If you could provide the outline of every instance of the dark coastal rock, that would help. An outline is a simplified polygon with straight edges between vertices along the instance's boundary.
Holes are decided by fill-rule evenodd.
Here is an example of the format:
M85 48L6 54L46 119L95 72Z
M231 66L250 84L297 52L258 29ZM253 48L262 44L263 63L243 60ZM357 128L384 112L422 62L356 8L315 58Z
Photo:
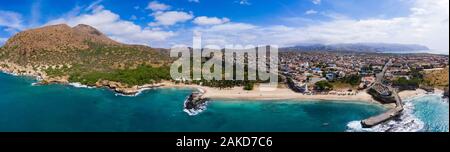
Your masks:
M446 87L444 90L443 97L445 98L449 98L449 87Z
M136 95L138 92L139 94L139 87L137 86L132 86L130 87L126 85L119 82L110 81L106 80L101 80L97 82L96 82L95 86L99 88L100 87L106 87L120 94L129 96L130 95Z
M195 92L188 96L184 104L184 108L190 110L198 110L202 108L207 101L207 99L201 97L203 94Z
M431 86L420 86L420 89L422 89L430 93L435 91L435 88Z
M67 84L69 83L68 78L67 76L65 76L61 77L47 78L42 80L37 83L38 85L42 85L57 84Z
M185 109L196 109L196 107L197 107L195 103L191 101L187 101L185 104Z

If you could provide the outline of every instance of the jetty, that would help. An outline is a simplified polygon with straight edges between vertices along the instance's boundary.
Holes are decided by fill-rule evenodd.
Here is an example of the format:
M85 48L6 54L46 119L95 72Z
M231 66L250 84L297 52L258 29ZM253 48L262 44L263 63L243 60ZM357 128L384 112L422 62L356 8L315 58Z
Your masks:
M395 108L391 109L386 112L379 115L374 116L361 121L361 123L364 128L368 128L372 127L381 123L392 119L398 116L402 113L403 109L403 104L401 99L397 92L398 91L390 86L387 86L382 84L383 78L387 69L392 63L391 59L384 67L382 71L380 73L376 75L377 78L376 85L372 85L372 87L377 86L381 86L391 92L395 100L395 104L396 104Z
M387 112L381 114L376 116L371 117L361 121L361 123L364 128L368 128L372 127L381 123L392 119L400 115L403 110L403 106L402 101L399 96L396 90L393 90L393 96L395 97L396 103L396 107L387 111Z

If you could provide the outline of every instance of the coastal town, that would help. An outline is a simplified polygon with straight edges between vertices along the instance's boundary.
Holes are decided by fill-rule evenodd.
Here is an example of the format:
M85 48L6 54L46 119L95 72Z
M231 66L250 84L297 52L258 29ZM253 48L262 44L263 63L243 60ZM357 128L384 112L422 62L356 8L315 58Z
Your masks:
M236 55L236 59L230 58L221 59L224 63L232 63L232 67L238 71L238 64L241 69L247 69L238 76L239 72L231 71L225 71L222 76L236 77L232 80L224 79L208 80L204 78L181 80L172 79L170 65L177 59L169 56L170 49L157 49L146 46L127 45L118 43L104 35L94 28L87 25L80 25L73 27L61 24L21 32L9 39L5 45L0 48L0 71L15 75L23 75L35 77L39 80L33 85L62 84L78 87L99 88L107 88L122 96L136 96L146 90L157 88L192 88L196 91L187 97L184 103L184 110L190 115L195 115L205 109L208 101L212 101L216 99L249 100L263 100L326 101L340 101L362 102L380 105L389 110L385 113L360 121L363 126L370 127L391 119L401 114L403 110L402 100L409 97L419 96L423 90L427 93L436 92L441 96L448 97L448 65L449 59L448 55L425 53L379 53L368 50L359 51L343 50L294 50L281 48L275 56L262 57L257 53L248 55L248 49L246 55ZM262 64L258 61L248 59L264 59L277 62L266 63L267 71L270 78L278 78L275 83L276 91L265 91L261 88L268 81L259 79L253 80L249 78L249 67ZM195 60L203 64L216 57L209 58L199 58ZM64 47L76 44L76 48L66 49ZM43 46L43 42L54 45L48 46ZM61 38L68 39L63 42L57 40ZM190 72L196 71L193 66ZM407 44L401 47L408 48ZM266 45L266 50L271 48Z
M0 137L0 144L30 144L36 142L39 147L55 147L55 144L81 147L83 143L130 150L140 144L148 150L158 149L184 151L210 150L215 151L281 151L285 149L304 150L309 146L314 150L329 148L361 151L375 148L379 151L420 147L427 148L448 146L449 120L449 82L450 78L449 13L450 0L127 0L71 0L67 1L45 0L0 0L0 133L8 134ZM44 135L51 132L60 133L69 132L69 135ZM88 132L97 134L101 137L89 137ZM27 133L40 133L36 137Z
M445 55L421 54L396 54L374 53L342 52L294 52L283 52L280 54L281 70L282 75L286 76L289 87L297 92L307 94L318 94L323 93L345 95L353 95L370 87L385 95L389 95L389 91L378 84L372 86L377 80L376 75L382 71L386 63L391 62L389 67L386 67L383 84L395 86L401 90L413 90L421 88L431 92L437 86L441 89L445 90L446 85L448 89L448 74L446 84L430 84L423 78L427 71L439 70L448 71L449 58Z
M403 101L422 94L431 93L436 93L440 94L444 97L448 97L448 56L444 55L424 54L398 54L376 53L341 52L280 52L280 75L282 79L279 83L279 88L273 92L264 92L257 89L250 90L239 87L234 87L226 89L201 86L200 91L192 94L185 104L185 108L192 110L202 110L206 99L210 98L247 99L271 100L292 99L329 100L362 101L384 105L388 110L384 113L362 120L361 123L364 127L371 127L401 115L404 109L404 105Z

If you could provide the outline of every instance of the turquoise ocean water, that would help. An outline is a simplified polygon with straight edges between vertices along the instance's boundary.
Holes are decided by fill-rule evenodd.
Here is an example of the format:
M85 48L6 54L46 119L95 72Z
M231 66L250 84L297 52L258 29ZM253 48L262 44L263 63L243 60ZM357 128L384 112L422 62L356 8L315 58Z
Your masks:
M414 107L413 114L422 121L423 121L425 125L424 126L423 131L438 132L448 132L449 130L449 104L447 100L447 102L443 102L440 96L434 95L429 95L431 96L426 96L419 98L414 99L410 102L413 102Z
M24 77L18 77L0 73L0 132L23 131L39 132L44 131L57 132L62 131L77 132L81 131L96 132L153 132L157 131L170 132L180 131L184 132L191 131L279 131L322 132L326 131L335 132L341 132L346 131L348 123L355 120L360 120L385 111L380 106L357 103L331 101L325 102L309 101L305 102L285 101L224 101L218 100L210 102L206 110L195 116L190 116L182 110L184 99L193 91L189 89L155 89L146 91L135 97L116 96L113 92L106 89L99 89L79 88L62 85L34 86L30 85L36 80ZM424 106L433 111L437 106L441 108L433 112L417 112L418 117L429 117L431 113L436 116L428 122L430 131L448 130L448 103L442 107L440 103L432 104L428 102L420 103L416 106ZM441 123L447 123L446 128L442 127Z

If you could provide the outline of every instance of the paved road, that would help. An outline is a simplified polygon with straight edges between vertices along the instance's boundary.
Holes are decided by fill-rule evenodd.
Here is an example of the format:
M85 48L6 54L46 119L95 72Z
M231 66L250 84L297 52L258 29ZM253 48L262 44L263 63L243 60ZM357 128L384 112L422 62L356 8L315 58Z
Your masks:
M377 82L382 83L382 81L386 72L388 68L388 67L392 65L392 59L390 59L385 65L380 73L376 74L376 78Z
M391 119L394 117L400 115L403 110L403 106L402 101L398 94L396 89L391 87L392 86L386 86L382 84L383 79L386 72L389 66L392 65L392 60L390 59L386 64L383 69L382 72L378 73L376 76L377 81L374 83L378 83L385 87L387 87L394 97L396 101L396 107L387 111L387 112L381 114L376 116L371 117L367 119L361 121L361 124L365 127L372 127L376 125Z

